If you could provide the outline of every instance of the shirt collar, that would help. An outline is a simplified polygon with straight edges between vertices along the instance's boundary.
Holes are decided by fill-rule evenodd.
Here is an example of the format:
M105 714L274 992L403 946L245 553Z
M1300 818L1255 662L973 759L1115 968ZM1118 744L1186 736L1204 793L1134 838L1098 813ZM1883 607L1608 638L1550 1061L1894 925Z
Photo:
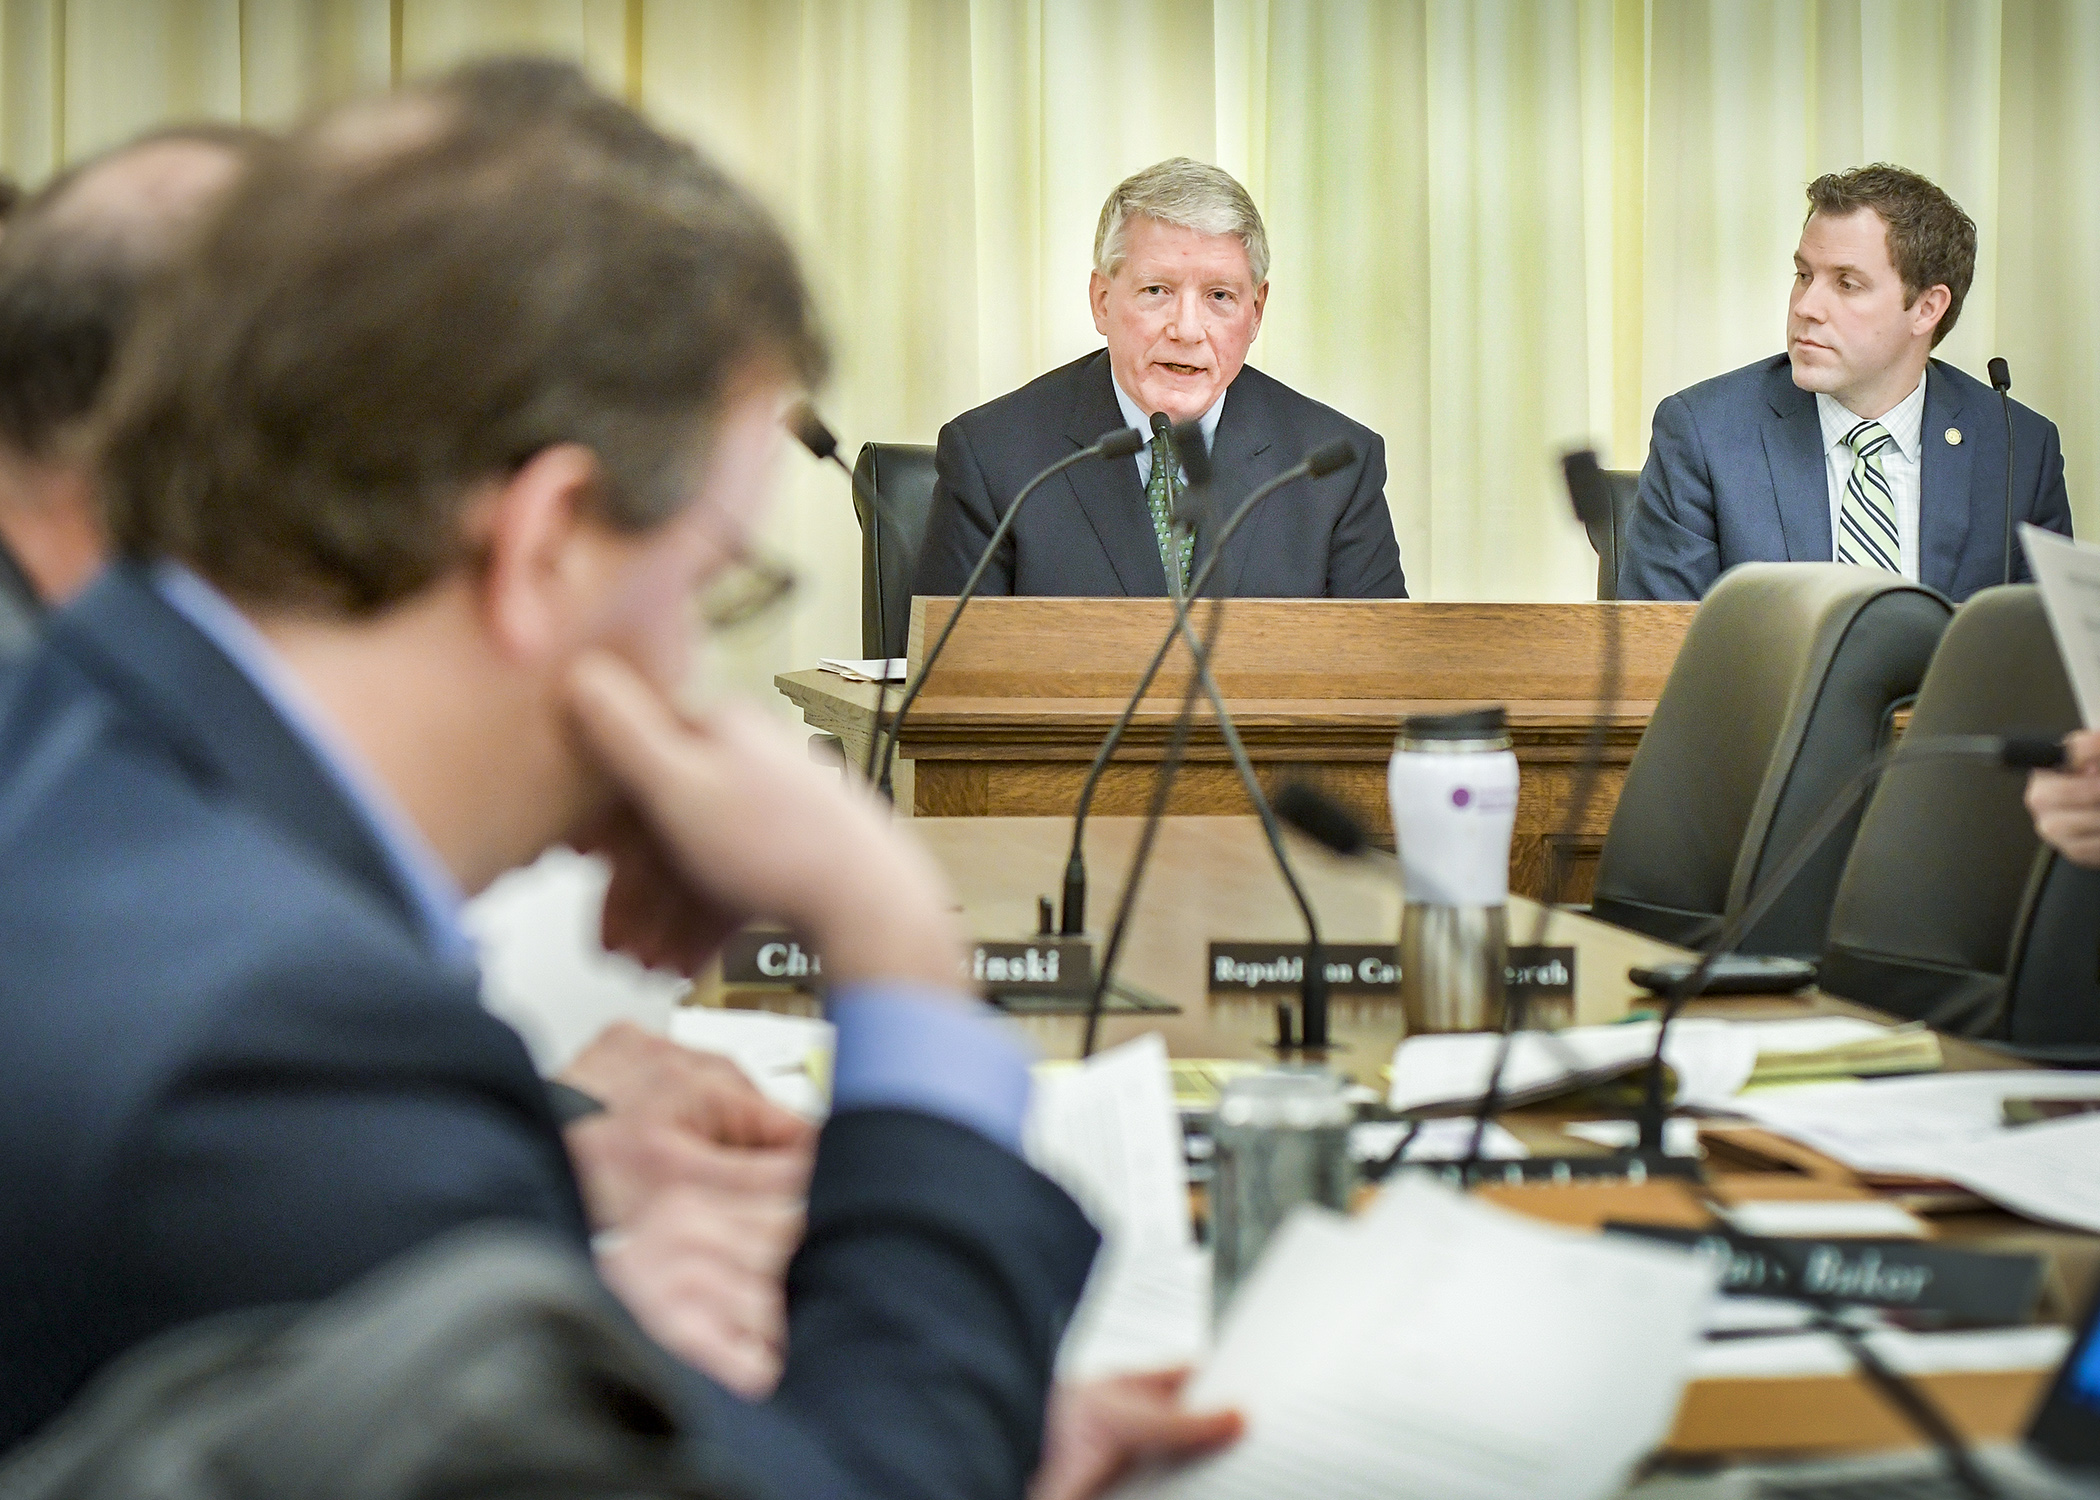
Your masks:
M1151 414L1143 410L1125 391L1112 373L1111 380L1118 404L1127 424L1142 433L1149 442L1152 438ZM1214 447L1215 434L1229 390L1229 386L1199 419L1199 425L1207 451Z
M176 562L161 561L152 568L152 584L161 598L209 640L247 680L309 752L367 826L409 901L428 944L440 961L472 968L476 954L461 919L465 899L450 871L378 777L348 743L260 631L234 605L199 575Z
M1893 408L1878 419L1906 460L1916 462L1919 456L1926 377L1921 375L1916 388ZM1816 401L1827 452L1842 445L1845 436L1862 420L1835 398L1825 393L1817 393Z

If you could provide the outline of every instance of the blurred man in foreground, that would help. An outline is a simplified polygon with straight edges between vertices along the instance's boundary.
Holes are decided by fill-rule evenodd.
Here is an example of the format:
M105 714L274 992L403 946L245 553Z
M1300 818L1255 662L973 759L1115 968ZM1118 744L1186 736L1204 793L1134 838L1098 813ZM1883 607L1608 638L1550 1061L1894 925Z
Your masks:
M53 622L0 701L1 1126L15 1144L0 1165L0 1447L39 1429L107 1362L162 1330L221 1310L324 1298L400 1254L468 1223L512 1220L586 1243L589 1223L548 1098L515 1035L480 1009L461 896L564 839L609 856L606 939L650 963L692 966L753 916L784 922L823 952L838 1032L833 1115L818 1144L806 1234L787 1273L788 1357L763 1404L693 1377L687 1411L699 1441L780 1494L1014 1495L1039 1466L1052 1358L1096 1243L1072 1202L1018 1159L1027 1056L955 986L960 954L939 872L874 803L811 766L754 712L683 719L666 698L684 671L696 589L724 619L765 493L785 395L819 376L824 361L795 262L773 226L732 183L561 68L492 64L390 101L344 109L259 157L127 350L95 450L117 561ZM755 1393L774 1383L762 1337L689 1293L695 1265L751 1246L668 1186L631 1209L604 1272L644 1330ZM1047 1434L1049 1493L1085 1494L1140 1452L1217 1443L1232 1423L1172 1417L1169 1381L1136 1425L1083 1398Z
M1807 189L1810 209L1795 255L1785 354L1704 382L1663 400L1655 414L1650 452L1621 554L1619 598L1700 600L1724 571L1744 561L1834 561L1875 568L1937 590L1955 602L2005 579L2009 464L2015 519L2070 534L2062 453L2054 423L2013 402L2013 451L1994 391L1930 353L1956 327L1977 260L1975 224L1939 186L1900 167L1873 165L1817 178ZM2025 560L2015 554L2011 577L2027 578Z
M102 567L107 550L86 432L128 334L169 270L269 137L246 127L202 122L159 130L65 171L23 208L0 247L0 655L25 653L48 610L76 594ZM714 1254L692 1284L721 1316L693 1320L694 1352L720 1375L768 1388L777 1374L783 1320L777 1273L798 1238L815 1132L766 1102L728 1061L687 1052L630 1026L610 1029L568 1066L560 1095L578 1112L564 1129L594 1227L615 1228L663 1188L675 1185L708 1198L709 1217L740 1249Z
M141 302L265 137L241 127L205 124L156 132L71 168L18 209L0 243L0 655L24 649L43 610L72 596L102 566L103 540L80 430L100 394Z
M1151 442L1134 460L1073 467L1032 498L979 587L988 594L1136 596L1178 593L1209 554L1210 542L1200 523L1192 546L1172 536L1173 509L1188 479L1171 434L1156 431L1157 419L1198 423L1214 473L1215 493L1229 506L1324 443L1346 438L1356 460L1322 479L1302 481L1268 499L1227 544L1207 594L1258 597L1406 597L1406 588L1388 506L1382 438L1244 363L1267 301L1269 248L1261 217L1243 186L1219 168L1177 157L1135 174L1113 189L1100 214L1089 295L1094 322L1107 346L949 423L938 437L938 482L913 588L916 594L956 594L1023 485L1037 472L1120 426L1137 427Z

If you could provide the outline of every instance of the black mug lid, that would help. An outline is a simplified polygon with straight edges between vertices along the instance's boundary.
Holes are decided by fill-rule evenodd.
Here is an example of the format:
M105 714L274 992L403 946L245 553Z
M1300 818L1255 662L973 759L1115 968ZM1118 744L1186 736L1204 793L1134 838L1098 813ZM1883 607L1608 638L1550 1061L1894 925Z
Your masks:
M1408 716L1403 722L1402 735L1409 740L1462 741L1494 738L1507 733L1506 710L1498 705L1487 708L1452 714Z

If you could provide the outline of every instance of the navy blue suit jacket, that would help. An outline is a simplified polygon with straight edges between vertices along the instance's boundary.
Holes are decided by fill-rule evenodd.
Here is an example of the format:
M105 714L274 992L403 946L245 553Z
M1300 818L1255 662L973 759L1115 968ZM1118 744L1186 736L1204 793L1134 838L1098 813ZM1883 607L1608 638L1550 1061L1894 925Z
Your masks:
M1232 381L1211 446L1214 515L1197 529L1191 572L1203 568L1211 550L1208 532L1255 487L1300 462L1311 449L1344 437L1356 450L1355 462L1319 479L1300 479L1266 499L1231 538L1205 593L1222 597L1406 597L1406 586L1384 487L1386 472L1382 439L1368 429L1249 366ZM949 422L938 435L936 489L913 585L915 595L956 595L1015 496L1034 474L1127 423L1114 394L1108 353L1102 349ZM1034 492L979 586L982 594L1086 597L1165 596L1168 584L1136 461L1127 457L1079 463Z
M1815 396L1793 384L1789 360L1783 355L1714 378L1664 399L1654 415L1649 459L1641 475L1639 501L1623 540L1617 590L1623 599L1698 600L1724 571L1747 561L1832 561L1826 456ZM2007 449L2000 399L1990 387L1936 359L1928 365L1921 437L1919 581L1956 602L2003 580ZM2013 517L2069 536L2071 523L2056 425L2026 407L2013 402ZM2030 577L2015 534L2013 578ZM1962 434L1959 444L1946 440L1950 428Z
M473 975L433 959L365 826L249 682L130 566L118 565L52 623L0 692L0 1300L0 1451L44 1424L108 1360L166 1328L225 1309L322 1298L410 1247L476 1220L528 1221L586 1246L587 1226L547 1096L517 1036L481 1008ZM902 1110L844 1112L822 1135L805 1244L790 1272L791 1356L777 1397L754 1406L693 1375L688 1395L693 1423L722 1468L759 1472L786 1494L965 1497L1017 1494L1034 1464L1055 1344L1090 1265L1096 1237L1068 1198L1010 1154L960 1126Z

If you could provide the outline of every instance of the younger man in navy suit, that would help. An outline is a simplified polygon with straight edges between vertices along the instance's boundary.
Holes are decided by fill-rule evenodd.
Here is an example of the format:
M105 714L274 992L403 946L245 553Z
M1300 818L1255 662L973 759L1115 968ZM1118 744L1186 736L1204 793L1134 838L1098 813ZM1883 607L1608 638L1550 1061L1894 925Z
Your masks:
M1807 189L1811 210L1797 248L1784 355L1718 377L1665 399L1655 413L1650 453L1621 555L1619 598L1699 600L1725 570L1745 561L1839 561L1877 568L1932 587L1956 602L2004 579L2008 463L2015 525L2012 578L2027 577L2015 533L2021 520L2069 535L2070 517L2057 430L2050 421L2015 402L2010 454L1998 398L1989 387L1929 354L1954 327L1973 278L1976 226L1950 197L1927 179L1896 166L1876 165L1819 178Z

